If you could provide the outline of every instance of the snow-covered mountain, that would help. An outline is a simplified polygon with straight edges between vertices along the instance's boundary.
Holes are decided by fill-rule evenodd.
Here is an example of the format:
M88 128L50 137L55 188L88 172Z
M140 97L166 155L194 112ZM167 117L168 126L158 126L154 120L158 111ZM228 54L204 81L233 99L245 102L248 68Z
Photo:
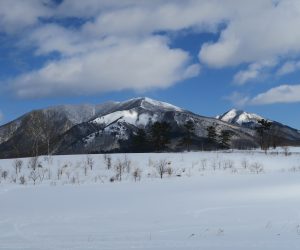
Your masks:
M254 113L249 113L242 110L232 109L228 111L221 115L216 117L216 118L225 122L242 126L249 127L253 128L253 127L257 126L259 120L266 119Z
M225 130L231 134L231 146L237 148L254 147L258 146L256 134L254 127L262 117L237 110L232 110L216 118L200 116L189 111L164 102L158 101L145 97L140 97L121 102L109 102L99 105L63 105L40 110L36 110L26 114L12 122L0 127L0 158L32 155L38 147L38 154L44 154L49 151L54 154L63 154L107 152L132 152L132 139L139 129L144 129L149 135L152 124L156 122L167 122L171 128L171 134L169 150L178 151L185 150L183 146L179 144L186 131L184 126L187 121L192 121L195 127L192 143L192 149L209 149L210 144L207 138L207 130L208 126L214 126L218 134ZM300 144L300 134L296 130L278 123L274 122L278 137L287 144L296 145Z
M280 123L261 116L257 114L246 112L242 110L232 109L223 114L216 117L216 118L225 122L247 128L255 129L256 127L260 126L259 121L263 119L268 121L271 122L272 126L272 130L271 132L275 135L273 136L277 136L279 141L286 141L294 142L299 140L299 130L290 127Z
M225 130L230 131L233 136L232 145L248 145L255 146L253 139L253 130L245 128L240 128L234 125L212 118L200 116L188 111L170 104L146 98L136 98L123 102L119 103L107 113L96 116L88 122L79 124L68 131L61 139L55 152L66 154L71 153L109 151L130 151L130 141L132 136L136 133L139 128L145 129L148 133L151 126L154 122L166 122L171 125L172 133L172 139L170 145L170 150L180 150L178 144L184 133L184 125L189 119L195 124L195 144L198 148L203 147L207 144L207 126L215 126L218 132Z

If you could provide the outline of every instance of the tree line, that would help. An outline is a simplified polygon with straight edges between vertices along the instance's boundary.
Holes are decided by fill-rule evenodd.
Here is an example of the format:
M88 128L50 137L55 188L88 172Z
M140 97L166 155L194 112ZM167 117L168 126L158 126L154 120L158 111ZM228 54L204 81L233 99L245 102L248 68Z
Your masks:
M168 149L168 144L170 143L171 135L171 125L166 122L155 122L150 128L147 132L145 129L139 128L137 132L132 136L132 147L135 152L148 152L153 151L160 152ZM208 143L212 144L215 149L225 149L230 148L230 142L232 135L230 131L222 130L219 135L216 131L216 126L211 126L207 127L206 131L207 133ZM178 143L177 142L177 146L184 147L187 151L191 151L191 146L195 143L196 139L195 130L195 125L192 120L188 120L183 126L182 134ZM202 149L209 149L209 147L204 148L202 143Z

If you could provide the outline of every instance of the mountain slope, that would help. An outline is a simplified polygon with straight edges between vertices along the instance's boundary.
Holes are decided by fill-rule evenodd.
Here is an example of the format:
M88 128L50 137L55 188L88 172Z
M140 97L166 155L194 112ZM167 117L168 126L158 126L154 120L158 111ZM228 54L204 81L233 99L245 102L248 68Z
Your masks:
M101 105L62 105L39 110L32 111L11 122L0 127L0 157L4 158L14 156L26 156L30 155L39 148L39 153L48 153L48 144L54 143L57 137L67 131L75 125L86 121L99 114L109 112L117 103L109 102Z
M248 113L244 111L235 109L232 109L228 111L221 115L216 117L216 118L225 122L233 124L242 126L247 127L253 128L253 127L257 126L259 120L264 119L264 118L256 114L252 113Z
M119 104L108 114L98 116L88 122L83 123L75 126L64 134L61 138L57 148L55 149L55 153L67 154L72 153L104 152L113 151L132 151L130 140L139 128L145 129L149 135L151 125L155 122L168 122L171 126L171 132L172 136L170 146L170 150L184 150L178 145L185 131L184 126L187 121L191 120L195 126L194 147L199 149L204 147L208 144L207 137L207 126L215 126L218 132L225 130L231 131L232 137L232 145L239 146L255 146L256 142L253 139L253 130L245 128L240 128L234 125L223 122L216 119L200 116L167 103L160 102L147 98L136 98Z
M228 131L231 136L230 146L236 148L251 148L259 146L255 128L262 117L255 114L250 114L243 111L232 110L216 118L204 117L170 104L144 97L131 99L123 102L109 102L99 105L63 105L40 110L36 110L26 114L12 122L0 127L0 158L28 156L39 154L73 154L107 152L135 152L132 141L139 129L143 129L149 137L152 124L156 122L167 122L170 126L170 142L168 146L168 151L181 151L187 149L181 143L186 131L185 125L188 120L194 124L195 130L191 138L192 142L191 149L195 150L204 149L214 149L219 146L207 139L207 128L211 126L215 127L218 135L223 131ZM300 133L294 129L276 122L272 121L272 130L276 135L276 140L283 145L300 145Z
M271 122L271 130L272 136L275 136L277 141L279 141L283 144L292 145L299 145L300 135L299 130L290 127L280 123L263 117L259 115L253 113L249 113L241 110L232 109L217 117L217 119L221 120L225 122L247 128L255 129L256 127L260 126L259 121L263 119Z

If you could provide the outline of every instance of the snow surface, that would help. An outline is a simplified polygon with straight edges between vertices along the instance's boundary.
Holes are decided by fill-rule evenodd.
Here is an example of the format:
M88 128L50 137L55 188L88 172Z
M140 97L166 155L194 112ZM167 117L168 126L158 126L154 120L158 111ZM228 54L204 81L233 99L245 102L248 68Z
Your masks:
M39 158L40 166L39 171L45 170L45 178L34 185L31 180L27 179L26 185L20 185L18 180L14 184L15 172L12 166L15 160L0 160L1 172L8 171L8 177L0 181L0 250L27 249L33 250L98 249L157 249L161 250L172 249L210 249L247 250L253 249L264 250L299 249L300 235L300 148L274 149L266 154L261 151L236 151L148 154L115 154L107 157L112 157L112 168L108 170L105 161L104 155L84 155L44 157ZM115 165L127 161L132 169L124 174L122 181L110 182L110 178L115 175ZM162 159L174 170L170 175L166 174L160 179L156 167ZM29 159L22 159L24 163L19 176L28 176L31 171L28 167ZM141 180L134 182L132 172L137 168L142 171ZM92 159L93 167L84 171L88 159ZM256 172L258 164L262 167L262 171Z

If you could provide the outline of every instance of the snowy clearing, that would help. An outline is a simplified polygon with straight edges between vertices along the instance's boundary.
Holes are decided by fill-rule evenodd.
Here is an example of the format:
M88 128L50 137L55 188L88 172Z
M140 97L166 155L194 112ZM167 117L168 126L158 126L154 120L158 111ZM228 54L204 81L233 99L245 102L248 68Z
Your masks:
M1 181L0 186L0 249L6 250L19 249L41 250L90 249L223 249L233 250L250 249L299 249L300 237L300 148L272 150L267 155L260 151L210 152L151 154L138 154L90 155L39 157L37 161L35 186L32 177L32 159L22 159L22 167L15 169L16 160L0 160ZM20 182L20 177L24 177L24 182Z

